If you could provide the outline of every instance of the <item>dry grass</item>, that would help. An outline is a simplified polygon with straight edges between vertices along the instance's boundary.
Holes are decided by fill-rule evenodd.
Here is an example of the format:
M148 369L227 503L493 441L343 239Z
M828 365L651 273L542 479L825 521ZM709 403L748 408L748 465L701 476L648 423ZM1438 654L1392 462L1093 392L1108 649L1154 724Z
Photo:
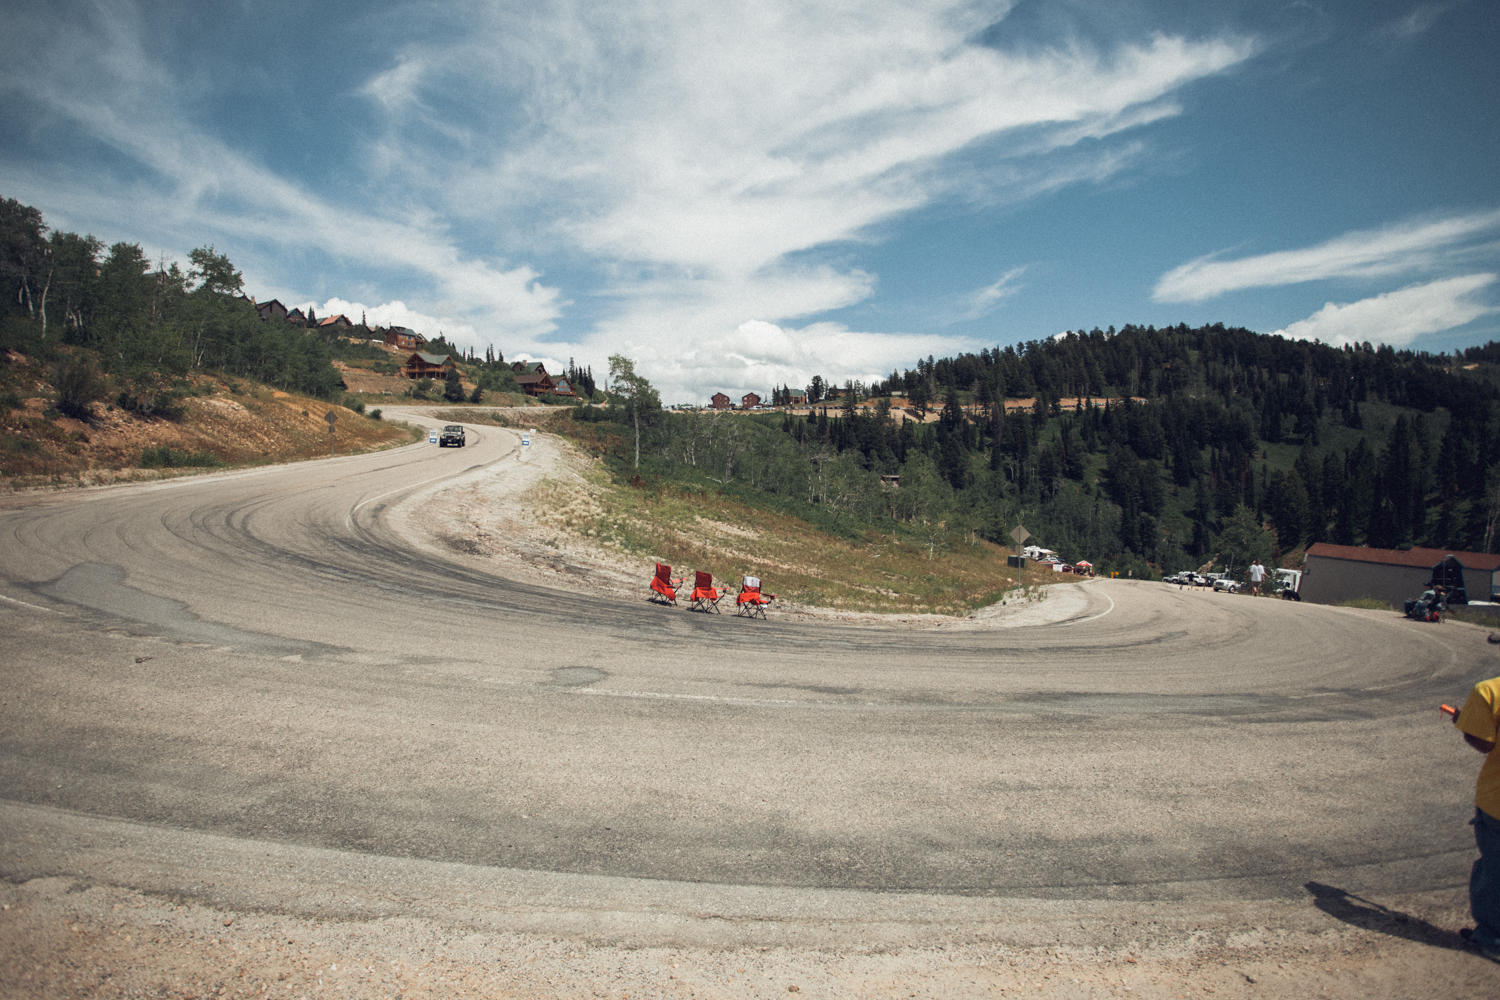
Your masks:
M536 498L548 525L558 532L586 538L604 548L673 565L675 575L688 578L695 569L709 571L722 583L736 584L743 575L760 576L766 589L793 603L849 611L957 615L994 603L1022 588L1035 598L1037 586L1061 582L1052 571L1008 569L1005 551L989 543L958 543L929 560L926 546L870 530L854 541L832 536L795 517L769 512L708 491L609 485L607 475L596 464L590 490L580 491L575 484L543 484Z
M675 575L690 579L694 570L710 571L720 583L737 585L742 575L760 576L767 591L793 603L845 611L958 615L1025 592L1032 600L1042 596L1040 586L1076 580L1045 569L1016 570L1006 566L1006 550L987 542L954 539L929 559L925 543L870 529L853 540L834 536L796 517L762 509L712 491L636 480L633 485L615 484L599 459L610 453L619 454L626 443L617 424L573 421L570 407L546 407L522 413L455 408L436 415L445 420L481 422L562 434L577 451L593 459L585 491L575 484L543 484L532 498L546 526L620 554L671 564Z
M22 399L22 407L0 414L0 485L12 488L96 483L187 474L187 469L140 469L141 451L165 446L184 453L211 457L223 466L259 465L326 456L329 452L329 431L325 416L330 410L336 414L335 454L364 453L411 440L407 427L369 418L323 400L198 375L192 381L194 395L180 401L185 411L180 419L142 418L103 403L95 406L96 418L88 424L48 411L49 400L39 379L31 383L36 395Z

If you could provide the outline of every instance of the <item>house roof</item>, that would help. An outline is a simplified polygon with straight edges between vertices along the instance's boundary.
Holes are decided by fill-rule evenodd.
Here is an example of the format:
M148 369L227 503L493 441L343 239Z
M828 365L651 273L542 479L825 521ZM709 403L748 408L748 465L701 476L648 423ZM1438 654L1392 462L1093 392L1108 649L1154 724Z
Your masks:
M1327 558L1429 569L1441 561L1445 556L1452 555L1467 569L1488 570L1492 572L1500 568L1500 555L1425 548L1414 548L1407 550L1399 550L1337 545L1319 542L1308 548L1307 555Z
M552 381L550 377L546 373L526 372L518 373L514 376L516 383L523 385L529 385Z
M343 314L339 314L326 318L318 323L319 326L337 325L341 323L345 325L354 325Z
M422 352L414 352L410 358L417 358L430 365L441 366L452 363L451 355L443 355L429 354Z

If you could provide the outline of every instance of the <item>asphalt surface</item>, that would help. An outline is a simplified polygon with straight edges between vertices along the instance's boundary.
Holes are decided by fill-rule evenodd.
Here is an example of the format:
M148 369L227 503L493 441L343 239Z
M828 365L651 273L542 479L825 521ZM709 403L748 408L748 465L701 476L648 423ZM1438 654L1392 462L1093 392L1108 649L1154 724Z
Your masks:
M12 879L83 869L124 882L157 851L225 858L223 879L255 882L257 858L300 851L334 864L415 874L446 863L508 880L510 900L563 909L648 892L657 910L743 906L746 891L785 912L835 897L850 920L869 920L901 898L1206 904L1305 897L1309 881L1353 892L1415 892L1464 884L1474 851L1467 821L1478 760L1437 717L1438 702L1460 700L1474 680L1500 672L1480 628L1412 623L1387 615L1109 580L1091 583L1088 612L1046 626L907 630L701 615L517 584L418 550L387 528L386 513L421 486L478 469L501 476L518 460L515 433L476 427L462 450L419 444L390 453L128 486L0 499L0 872Z

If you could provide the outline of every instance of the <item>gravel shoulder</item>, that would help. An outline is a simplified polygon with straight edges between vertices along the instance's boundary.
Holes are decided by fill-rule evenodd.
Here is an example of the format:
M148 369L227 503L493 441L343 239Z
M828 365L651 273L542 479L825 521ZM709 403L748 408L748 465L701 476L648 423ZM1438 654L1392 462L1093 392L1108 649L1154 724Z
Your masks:
M516 440L514 452L498 462L410 494L386 515L392 527L422 549L517 581L626 601L644 601L655 558L635 555L596 541L573 526L596 512L600 495L608 488L604 474L565 439L549 434L533 434L531 446L522 449L518 432L484 425L476 433L508 435ZM935 614L874 614L778 601L770 613L784 618L897 629L1019 627L1058 623L1106 610L1109 601L1090 594L1086 583L1061 583L981 609L964 618ZM419 410L390 409L389 415L423 425L435 425L433 419Z

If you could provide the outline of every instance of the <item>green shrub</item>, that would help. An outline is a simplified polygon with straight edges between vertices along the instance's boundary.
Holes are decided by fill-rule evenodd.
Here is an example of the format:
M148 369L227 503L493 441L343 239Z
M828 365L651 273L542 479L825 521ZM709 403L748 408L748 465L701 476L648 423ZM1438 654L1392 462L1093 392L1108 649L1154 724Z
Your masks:
M378 420L382 420L383 416L382 409L376 408L367 413L371 419Z
M143 448L141 455L140 468L209 468L221 466L225 464L221 459L209 452L186 452L165 445Z
M108 388L97 368L91 354L78 351L61 358L53 367L52 380L58 396L54 405L59 412L69 417L90 422L93 417L92 404L108 398Z

